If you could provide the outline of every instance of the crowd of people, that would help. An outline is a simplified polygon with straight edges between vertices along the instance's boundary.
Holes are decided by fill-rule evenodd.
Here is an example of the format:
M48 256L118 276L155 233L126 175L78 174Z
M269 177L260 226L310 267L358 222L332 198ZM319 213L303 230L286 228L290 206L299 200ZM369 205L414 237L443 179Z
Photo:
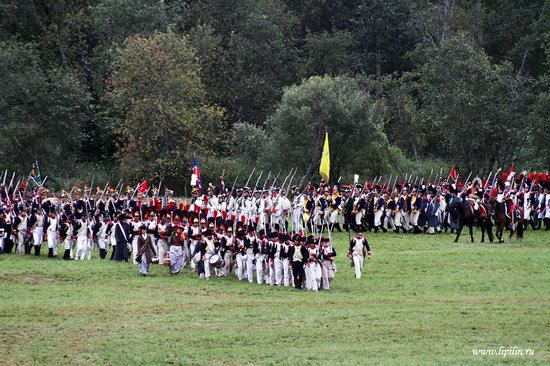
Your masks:
M4 185L0 187L2 206L0 213L0 253L33 254L40 257L43 244L47 243L47 257L58 258L58 248L62 247L64 260L89 260L94 250L98 251L100 259L132 262L138 266L140 274L146 276L152 263L164 264L173 276L187 267L201 278L235 276L238 280L278 286L292 286L316 291L329 289L336 272L333 232L350 231L347 256L357 278L361 278L365 258L371 258L372 252L363 232L427 233L434 234L459 228L460 218L451 210L454 202L469 202L472 212L488 207L500 210L509 218L509 230L520 224L533 229L550 229L550 181L547 174L516 174L512 172L492 179L468 178L464 183L451 179L427 180L407 177L402 184L396 181L384 183L379 179L361 184L317 184L278 186L269 181L262 187L233 186L231 190L209 184L205 190L195 186L189 199L176 198L171 190L165 188L161 196L158 187L127 187L125 195L120 187L75 188L56 194L37 183L32 191Z

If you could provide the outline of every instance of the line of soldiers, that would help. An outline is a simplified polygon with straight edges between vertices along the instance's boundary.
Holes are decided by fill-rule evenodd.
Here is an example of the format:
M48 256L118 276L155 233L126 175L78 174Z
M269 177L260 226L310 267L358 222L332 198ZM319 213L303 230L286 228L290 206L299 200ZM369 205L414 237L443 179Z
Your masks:
M535 177L522 175L509 177L502 176L492 182L476 178L461 185L442 180L428 184L409 182L389 185L376 182L346 185L309 184L303 189L298 186L289 186L288 190L274 186L261 188L235 187L230 191L209 184L205 195L194 189L190 199L177 199L168 188L161 197L155 186L150 195L128 187L125 195L113 187L91 189L87 186L57 195L41 186L25 197L0 186L2 205L0 212L0 249L2 253L31 254L40 255L43 242L48 242L48 257L57 257L58 244L63 247L63 259L90 260L93 249L98 249L100 258L105 258L110 248L112 260L140 262L140 273L147 275L149 263L169 259L171 273L177 273L187 264L202 277L208 278L213 274L224 276L234 270L238 278L251 281L255 274L257 282L283 285L293 283L300 288L306 282L308 288L329 288L335 269L332 258L335 254L332 244L332 232L344 230L407 233L434 233L458 229L458 219L450 214L449 207L456 201L467 200L476 211L482 202L501 202L507 216L514 216L521 207L526 227L550 229L550 180L547 176ZM353 244L356 239L350 241L348 256L353 264ZM301 261L304 271L292 269L294 261ZM368 243L362 251L364 258L370 250ZM317 287L306 279L316 278ZM307 276L309 266L313 275Z
M3 198L3 208L0 214L0 246L2 253L32 254L40 256L44 240L48 246L48 257L56 257L59 244L64 248L63 259L90 260L93 250L98 250L100 259L105 259L110 249L112 261L134 261L142 275L147 275L150 263L158 262L168 264L171 274L176 274L187 265L202 278L209 278L213 275L228 276L233 270L238 279L273 285L303 287L315 291L322 289L328 290L336 270L333 258L336 254L330 238L289 232L283 218L288 200L278 188L271 188L273 194L269 210L260 215L251 207L251 196L267 196L251 194L251 190L238 188L236 197L226 197L226 192L215 193L212 186L205 196L193 191L191 200L176 200L169 189L161 200L155 192L152 198L137 194L130 187L122 198L112 186L104 193L99 186L94 194L88 186L83 189L72 189L70 198L64 193L57 197L44 188L38 189L26 200L21 201L15 197Z

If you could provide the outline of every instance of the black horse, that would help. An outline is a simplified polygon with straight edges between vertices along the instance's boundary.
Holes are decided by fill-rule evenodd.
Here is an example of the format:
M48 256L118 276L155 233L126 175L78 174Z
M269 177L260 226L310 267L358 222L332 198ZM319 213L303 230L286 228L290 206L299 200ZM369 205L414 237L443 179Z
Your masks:
M479 203L479 209L475 210L473 206L467 201L462 201L456 200L449 205L449 211L454 220L458 220L459 227L454 242L457 242L465 225L469 227L471 242L474 242L473 231L473 226L476 225L481 229L482 235L481 242L485 242L485 233L486 231L490 242L493 242L494 238L492 230L491 213L491 207L483 203Z

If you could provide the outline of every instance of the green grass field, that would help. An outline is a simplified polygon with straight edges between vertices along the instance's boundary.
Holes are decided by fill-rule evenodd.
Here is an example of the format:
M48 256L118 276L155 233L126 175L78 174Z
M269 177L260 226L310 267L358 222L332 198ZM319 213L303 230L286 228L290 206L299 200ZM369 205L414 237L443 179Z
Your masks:
M471 364L550 364L550 233L527 231L525 242L508 244L470 244L465 236L455 245L450 235L420 235L368 234L374 255L362 279L357 281L346 257L347 235L337 236L338 270L331 290L317 293L238 282L235 277L202 281L188 270L177 276L170 276L166 267L155 265L149 278L139 277L135 265L106 261L66 262L59 260L11 255L0 256L0 364L112 364L309 364L313 365L336 364L433 364L442 365ZM474 356L472 349L514 348L535 350L533 356Z

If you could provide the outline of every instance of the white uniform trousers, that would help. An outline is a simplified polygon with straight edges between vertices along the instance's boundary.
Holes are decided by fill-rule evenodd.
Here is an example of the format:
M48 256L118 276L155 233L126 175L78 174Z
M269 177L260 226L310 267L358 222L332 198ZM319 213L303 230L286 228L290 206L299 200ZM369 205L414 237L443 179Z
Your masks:
M57 256L58 254L58 236L57 232L52 230L48 230L47 233L47 237L48 247L49 249L53 249L53 256Z
M76 251L75 260L84 260L86 256L86 251L87 243L88 239L87 236L77 236L76 243Z
M254 262L254 254L247 253L246 256L246 273L248 281L251 283L253 282Z
M357 254L353 254L353 260L355 272L355 275L356 279L360 279L361 277L363 267L364 263L364 259L363 255Z
M42 244L43 240L43 227L36 227L35 229L34 227L32 234L33 238L33 242L34 246L39 246Z
M139 264L136 259L136 258L138 251L138 241L139 235L135 235L133 238L132 243L132 256L133 264Z
M246 260L246 255L244 255L240 253L239 252L236 256L236 265L237 263L236 270L237 277L240 281L241 280L245 278Z

